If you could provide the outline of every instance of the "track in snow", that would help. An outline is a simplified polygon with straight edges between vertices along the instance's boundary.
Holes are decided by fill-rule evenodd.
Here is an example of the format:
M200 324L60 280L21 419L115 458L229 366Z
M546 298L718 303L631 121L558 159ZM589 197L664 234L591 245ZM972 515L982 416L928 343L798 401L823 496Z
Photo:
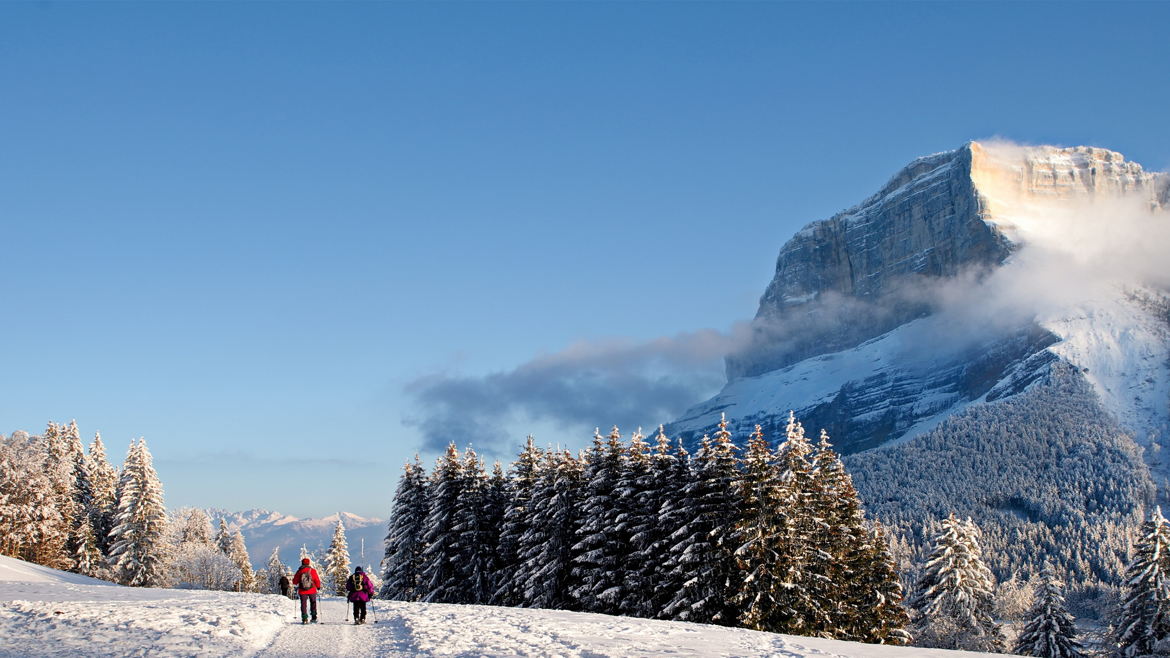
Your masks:
M319 623L305 625L300 622L299 601L289 601L289 623L279 630L270 645L258 651L255 655L259 658L279 658L358 655L368 654L377 646L379 656L398 656L411 655L393 650L400 640L393 631L394 623L374 624L375 618L372 614L367 616L367 624L360 626L353 624L351 607L343 600L319 600ZM376 614L376 607L371 607L371 612Z

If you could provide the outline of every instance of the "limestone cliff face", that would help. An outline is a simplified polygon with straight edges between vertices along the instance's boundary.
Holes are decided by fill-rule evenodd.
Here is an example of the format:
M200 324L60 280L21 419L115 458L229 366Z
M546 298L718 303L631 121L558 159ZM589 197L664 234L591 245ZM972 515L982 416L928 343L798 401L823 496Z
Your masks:
M918 293L924 280L982 272L1004 262L1021 242L1016 218L1031 201L1053 202L1144 195L1151 207L1164 205L1170 197L1170 176L1147 172L1118 153L1098 148L1023 147L971 142L956 150L917 159L892 178L882 190L860 204L830 218L809 224L783 246L777 259L776 274L762 296L754 325L754 344L727 359L728 379L758 375L792 365L803 359L855 346L929 312L929 300Z

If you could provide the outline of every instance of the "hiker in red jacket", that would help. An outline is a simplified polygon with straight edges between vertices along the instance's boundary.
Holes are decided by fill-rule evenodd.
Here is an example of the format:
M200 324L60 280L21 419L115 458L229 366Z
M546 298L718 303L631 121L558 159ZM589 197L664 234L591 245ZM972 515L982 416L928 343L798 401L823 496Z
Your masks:
M293 580L299 597L302 620L302 624L313 623L318 623L317 600L317 592L321 585L320 577L317 571L311 567L309 558L302 558L300 569L294 575ZM311 610L311 619L307 607L307 603Z

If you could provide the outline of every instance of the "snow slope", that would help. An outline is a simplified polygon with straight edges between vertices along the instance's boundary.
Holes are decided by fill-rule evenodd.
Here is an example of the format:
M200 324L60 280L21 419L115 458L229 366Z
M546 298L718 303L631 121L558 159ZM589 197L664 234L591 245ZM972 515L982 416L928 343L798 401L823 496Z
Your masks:
M366 655L397 656L547 656L570 657L731 656L912 658L991 655L918 648L885 647L701 625L559 611L378 601L371 607L374 623L356 627L345 620L347 608L339 598L323 600L320 625L303 626L295 620L295 602L276 595L129 588L81 582L78 577L0 557L0 656L129 656L215 656L234 655L282 657Z

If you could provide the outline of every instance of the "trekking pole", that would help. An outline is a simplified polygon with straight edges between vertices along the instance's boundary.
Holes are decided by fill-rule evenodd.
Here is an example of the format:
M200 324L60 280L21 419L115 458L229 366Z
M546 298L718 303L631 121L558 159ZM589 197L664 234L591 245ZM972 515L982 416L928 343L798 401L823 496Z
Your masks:
M370 613L374 624L377 624L378 621L376 615L375 608L373 604L374 599L372 597L368 603Z

